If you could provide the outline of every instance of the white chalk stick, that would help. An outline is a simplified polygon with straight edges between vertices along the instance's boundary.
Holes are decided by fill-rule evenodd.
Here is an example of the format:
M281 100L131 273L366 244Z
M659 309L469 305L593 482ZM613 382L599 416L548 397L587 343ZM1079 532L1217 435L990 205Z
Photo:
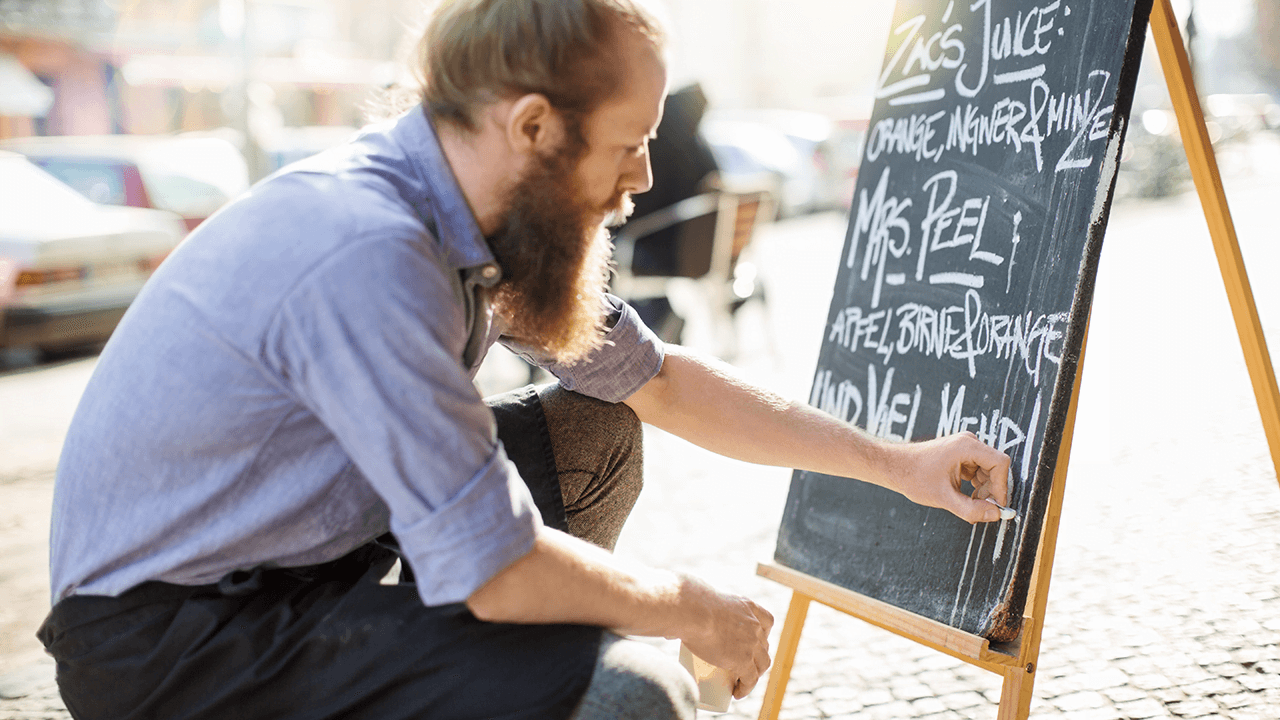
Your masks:
M1015 518L1017 514L1014 509L1002 506L991 498L985 498L985 500L1000 509L1000 520L1007 520Z

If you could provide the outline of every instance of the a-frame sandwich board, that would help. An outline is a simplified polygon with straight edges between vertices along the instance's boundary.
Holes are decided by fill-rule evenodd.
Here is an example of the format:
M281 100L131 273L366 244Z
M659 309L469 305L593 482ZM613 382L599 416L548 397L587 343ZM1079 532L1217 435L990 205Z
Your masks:
M1043 520L1021 632L1013 642L998 643L776 563L760 563L758 573L793 589L759 716L763 720L775 720L779 714L810 603L816 601L1003 677L997 720L1025 720L1029 716L1055 551L1084 359L1085 340L1082 342L1053 475L1053 483ZM1153 0L1149 28L1157 48L1194 181L1205 214L1275 468L1280 479L1280 393L1226 199L1222 181L1194 83L1188 56L1169 0Z

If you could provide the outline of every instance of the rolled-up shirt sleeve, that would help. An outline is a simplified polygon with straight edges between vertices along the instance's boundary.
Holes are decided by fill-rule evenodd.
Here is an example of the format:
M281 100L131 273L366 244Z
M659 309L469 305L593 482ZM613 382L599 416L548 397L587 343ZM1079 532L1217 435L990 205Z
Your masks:
M613 322L606 334L604 345L586 358L571 365L550 362L525 346L506 337L501 338L502 344L528 361L547 370L558 379L563 387L600 400L616 403L627 399L652 379L660 371L664 357L664 346L662 341L647 327L634 309L616 296L607 293L604 298Z
M415 572L420 594L427 605L462 601L501 570L527 553L532 548L535 530L541 523L540 516L515 467L502 451L498 449L482 468L452 498L409 522L398 522L396 512L392 510L392 527Z
M424 604L435 605L463 601L498 572L531 550L541 519L527 488L498 442L492 413L484 404L460 360L466 337L464 320L451 283L428 238L398 242L381 239L353 242L309 273L287 296L272 324L263 348L263 360L295 397L326 426L390 510L390 525L413 572Z

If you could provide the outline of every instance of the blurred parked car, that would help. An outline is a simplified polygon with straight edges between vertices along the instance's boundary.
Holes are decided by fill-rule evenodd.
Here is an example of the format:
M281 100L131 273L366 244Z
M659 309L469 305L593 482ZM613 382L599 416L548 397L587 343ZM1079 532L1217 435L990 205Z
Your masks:
M248 170L242 154L232 143L220 137L179 135L169 136L112 135L108 136L61 136L12 139L0 142L0 148L22 153L33 162L95 203L167 210L180 215L189 231L231 199L245 191L249 185Z
M1192 178L1176 114L1162 86L1153 89L1140 83L1134 100L1117 179L1116 194L1122 197L1157 198L1183 192ZM1215 94L1206 97L1203 105L1205 128L1221 163L1226 149L1234 145L1248 151L1248 144L1254 137L1280 128L1280 106L1267 94Z
M1116 193L1119 197L1142 198L1159 198L1179 193L1190 178L1190 174L1175 115L1172 110L1160 107L1141 108L1136 106L1126 134L1116 181Z
M1252 134L1273 130L1280 129L1280 106L1269 94L1214 94L1205 98L1205 108L1213 142L1236 140L1247 140ZM1212 137L1216 128L1218 137Z
M187 233L181 218L167 211L97 205L15 153L0 151L0 347L29 347L47 351L92 344L106 339L151 273Z

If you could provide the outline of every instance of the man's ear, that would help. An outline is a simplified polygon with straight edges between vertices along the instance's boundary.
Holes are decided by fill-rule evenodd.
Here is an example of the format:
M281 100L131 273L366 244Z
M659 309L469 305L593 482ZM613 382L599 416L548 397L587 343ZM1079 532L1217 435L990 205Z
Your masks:
M559 146L564 138L565 130L562 116L554 108L546 96L536 93L531 93L518 98L511 107L505 126L505 131L508 142L515 151L522 154L532 152L549 153Z

